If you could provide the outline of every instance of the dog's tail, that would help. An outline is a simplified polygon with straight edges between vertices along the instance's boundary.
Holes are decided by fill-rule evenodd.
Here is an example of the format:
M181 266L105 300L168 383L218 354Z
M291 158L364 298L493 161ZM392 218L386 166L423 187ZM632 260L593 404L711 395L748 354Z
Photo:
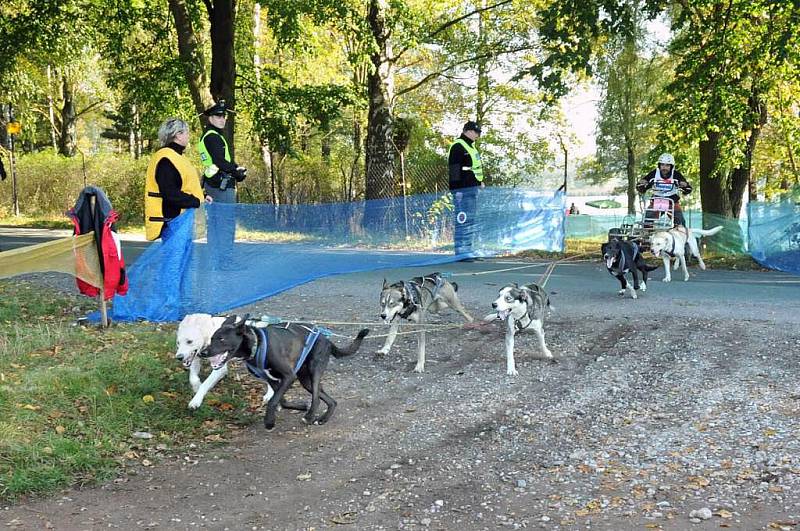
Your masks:
M343 349L338 348L335 344L331 343L331 352L335 358L340 358L354 355L358 351L365 336L367 336L370 330L368 329L361 329L351 344Z
M690 229L691 234L696 237L709 236L715 235L723 229L723 226L720 225L707 230L694 228Z

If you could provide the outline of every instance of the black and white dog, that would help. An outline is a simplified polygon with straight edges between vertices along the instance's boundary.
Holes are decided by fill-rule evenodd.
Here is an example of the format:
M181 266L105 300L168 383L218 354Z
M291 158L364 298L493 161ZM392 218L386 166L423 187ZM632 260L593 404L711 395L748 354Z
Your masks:
M300 323L281 323L264 327L257 327L247 323L247 316L237 321L237 316L229 316L214 333L208 346L199 356L212 359L212 368L219 371L230 359L238 358L244 360L250 372L267 383L274 391L274 395L268 400L264 421L265 428L270 430L274 427L276 413L279 405L288 409L308 410L303 419L307 424L323 424L329 420L338 403L322 389L321 378L331 355L337 358L350 356L356 353L369 330L362 329L352 343L344 349L340 349L313 325ZM291 404L284 400L284 395L296 379L312 396L310 405ZM327 410L321 417L316 416L320 398L327 404Z
M637 290L645 292L647 288L646 284L649 272L656 270L659 266L650 266L646 263L637 243L614 238L608 242L601 245L601 250L605 264L609 273L617 278L621 284L621 288L618 294L623 297L627 290L633 299L637 299ZM626 275L629 271L633 279L633 286L627 282ZM639 272L642 276L642 281L639 280Z
M396 338L400 322L397 317L405 319L415 323L425 323L428 313L437 313L441 310L448 307L453 308L469 322L474 321L460 301L457 294L458 285L443 278L441 274L437 272L423 277L416 277L408 281L402 281L389 285L385 279L380 295L381 318L386 324L390 324L390 329L384 345L377 353L382 354L388 354ZM414 371L424 373L426 341L425 330L420 330L418 338L418 359Z
M518 375L515 364L514 353L514 341L516 333L531 329L536 333L544 359L555 359L545 343L543 325L546 314L551 307L548 295L543 288L536 284L519 286L514 283L499 289L499 297L491 304L495 312L486 316L483 321L501 320L504 324L505 330L505 343L507 367L507 374L513 376Z

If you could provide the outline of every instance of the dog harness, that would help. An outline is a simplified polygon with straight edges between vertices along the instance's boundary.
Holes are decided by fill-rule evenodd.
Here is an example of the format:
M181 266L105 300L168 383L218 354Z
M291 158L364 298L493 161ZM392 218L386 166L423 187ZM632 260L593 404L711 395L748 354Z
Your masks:
M248 370L253 376L264 381L271 378L268 373L268 362L267 358L268 344L268 336L266 330L262 328L254 327L257 335L257 345L255 354L250 357L245 363ZM320 335L328 336L331 332L326 329L318 327L314 327L307 336L303 349L292 372L296 375L299 370L305 361Z
M408 318L417 308L421 308L422 302L422 298L421 289L426 289L430 294L433 301L444 284L445 280L438 272L428 277L421 277L422 282L418 283L413 281L403 281L399 284L403 287L403 298L408 304L404 306L405 311L399 315L403 318ZM433 283L433 288L424 285L427 280Z

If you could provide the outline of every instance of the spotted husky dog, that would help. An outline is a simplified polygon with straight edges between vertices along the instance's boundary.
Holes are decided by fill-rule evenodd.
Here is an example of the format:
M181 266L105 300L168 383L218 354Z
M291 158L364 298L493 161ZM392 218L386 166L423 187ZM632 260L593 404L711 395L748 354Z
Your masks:
M513 376L519 375L515 365L514 352L514 342L515 334L530 329L536 333L544 359L555 359L545 343L543 324L547 310L551 308L549 298L545 290L536 284L519 286L514 283L500 289L497 299L491 304L495 312L486 316L485 321L499 320L503 322L505 329L505 343L507 367L507 374Z
M445 308L453 308L465 318L467 322L472 322L473 318L462 305L457 295L458 285L443 278L439 272L421 277L416 277L408 281L401 281L389 285L385 278L380 295L381 318L384 323L391 325L385 344L377 353L382 354L388 354L396 338L400 322L398 317L418 324L426 322L428 313L437 313ZM418 359L414 371L424 373L426 340L425 331L420 331L418 337Z

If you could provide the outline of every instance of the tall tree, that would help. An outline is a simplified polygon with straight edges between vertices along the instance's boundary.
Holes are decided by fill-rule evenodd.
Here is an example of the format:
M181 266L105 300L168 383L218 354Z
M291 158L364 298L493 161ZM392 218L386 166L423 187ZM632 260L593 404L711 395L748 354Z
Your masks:
M623 30L621 34L612 36L605 45L606 54L600 58L597 73L601 95L598 117L596 141L597 145L596 158L602 178L625 176L628 213L634 213L636 206L636 192L635 187L642 159L656 138L657 123L655 109L663 87L662 74L665 70L666 61L658 56L645 57L643 47L643 17L640 0L631 0L625 5L632 22L630 27Z

